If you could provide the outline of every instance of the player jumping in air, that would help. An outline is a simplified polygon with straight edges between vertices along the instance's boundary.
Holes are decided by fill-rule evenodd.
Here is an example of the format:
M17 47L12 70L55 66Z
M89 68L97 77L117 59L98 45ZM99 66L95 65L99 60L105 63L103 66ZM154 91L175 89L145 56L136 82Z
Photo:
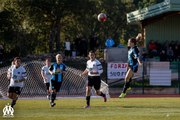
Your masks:
M101 80L100 76L103 71L102 65L101 64L95 57L95 53L94 51L90 51L88 57L89 55L90 60L87 61L87 65L85 70L84 71L81 75L81 76L84 75L88 74L88 81L86 89L86 102L87 106L84 107L86 108L90 108L90 94L92 93L90 93L93 86L94 86L95 90L96 90L96 94L103 97L104 98L104 102L108 101L107 100L106 95L100 91L101 81Z
M132 78L135 72L136 73L138 70L138 65L142 65L142 64L139 59L139 51L136 45L137 39L133 38L132 38L128 40L128 48L129 46L128 55L128 68L125 78L125 82L122 93L120 94L119 98L124 98L126 96L127 92L127 91L131 89L130 85Z
M56 57L56 63L52 64L49 69L49 73L53 76L52 77L50 81L50 87L51 91L50 100L50 106L53 107L55 106L55 103L54 102L56 98L56 95L59 91L63 80L63 76L64 76L66 70L66 66L63 62L63 58L61 54L57 54Z

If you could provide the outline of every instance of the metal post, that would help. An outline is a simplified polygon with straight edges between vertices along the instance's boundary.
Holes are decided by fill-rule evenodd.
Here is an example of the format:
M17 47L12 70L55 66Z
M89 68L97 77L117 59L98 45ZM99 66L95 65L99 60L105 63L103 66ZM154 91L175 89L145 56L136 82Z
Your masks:
M178 84L179 82L178 86L179 90L179 95L180 93L180 60L178 63Z
M145 68L144 70L145 64L144 66L145 62L143 62L143 66L142 77L142 94L144 94L144 72Z
M107 64L109 63L105 62L106 75L106 84L108 84L108 76L107 73L108 75Z

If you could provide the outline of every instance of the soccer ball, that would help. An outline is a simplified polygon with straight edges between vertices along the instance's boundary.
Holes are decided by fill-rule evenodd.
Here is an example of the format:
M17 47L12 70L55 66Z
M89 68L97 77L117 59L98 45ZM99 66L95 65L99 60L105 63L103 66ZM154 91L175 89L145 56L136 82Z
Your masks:
M100 13L98 16L98 21L103 22L107 21L107 17L105 13Z

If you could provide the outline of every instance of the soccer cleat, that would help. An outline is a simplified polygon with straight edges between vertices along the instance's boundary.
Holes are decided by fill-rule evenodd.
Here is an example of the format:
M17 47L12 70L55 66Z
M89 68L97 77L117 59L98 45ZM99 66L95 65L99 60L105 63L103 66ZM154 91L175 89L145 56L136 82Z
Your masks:
M91 107L90 106L88 105L83 108L87 109Z
M118 97L120 98L124 98L126 95L126 93L120 93L122 94Z
M51 103L50 101L50 106L53 107L57 104L55 103Z
M11 104L12 109L16 103L16 102L13 101Z
M127 87L127 91L131 90L132 88L130 86L128 89Z
M50 100L50 95L47 95L47 99Z
M104 102L107 102L107 98L106 95L102 98L104 98Z
M127 89L126 93L120 93L122 94L118 97L120 98L124 98L126 95L127 91L131 90L131 87L127 88Z

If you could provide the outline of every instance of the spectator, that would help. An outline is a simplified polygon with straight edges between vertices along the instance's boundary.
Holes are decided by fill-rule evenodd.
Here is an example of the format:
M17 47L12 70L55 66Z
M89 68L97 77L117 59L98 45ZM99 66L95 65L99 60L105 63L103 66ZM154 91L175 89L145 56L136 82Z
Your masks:
M66 39L65 42L65 47L64 45L65 49L65 56L68 58L72 57L71 56L71 44L69 39Z
M180 57L180 51L179 53L180 50L178 45L175 45L175 47L173 51L174 53L174 60L177 61L178 61L178 60Z
M80 46L79 48L81 39L80 35L77 35L76 39L75 40L75 45L76 55L79 55L80 53Z
M89 41L90 47L89 45L90 49L91 50L96 50L100 47L101 43L101 42L98 38L97 34L93 34L95 35L90 37L90 43Z
M105 44L107 48L110 48L114 46L115 44L114 40L110 37L107 39L106 40Z
M165 50L162 50L160 53L160 61L167 61L167 56Z
M87 39L83 38L82 38L79 45L80 49L80 56L87 57L87 53L88 47Z
M148 47L149 53L151 57L157 56L157 47L154 41L152 40L151 40Z
M71 45L71 47L72 53L71 53L73 58L75 58L77 53L76 48L75 42L73 41Z
M140 48L140 58L143 62L146 61L147 55L147 51L145 47L143 46L141 47Z
M172 57L174 57L174 53L171 46L169 46L169 48L167 50L167 56L169 61L172 62L174 58Z

